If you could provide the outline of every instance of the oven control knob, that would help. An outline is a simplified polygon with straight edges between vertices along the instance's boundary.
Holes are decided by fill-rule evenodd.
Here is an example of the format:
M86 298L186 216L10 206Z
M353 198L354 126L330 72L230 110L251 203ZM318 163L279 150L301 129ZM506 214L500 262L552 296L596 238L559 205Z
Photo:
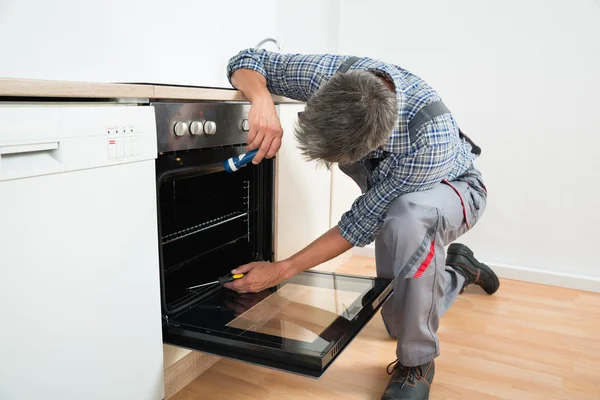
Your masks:
M200 121L192 121L190 125L190 131L192 135L202 135L204 132L204 127L202 122Z
M175 135L180 136L182 136L186 134L188 129L188 124L184 122L176 122L174 126L174 131Z
M206 133L208 135L213 135L216 133L217 127L216 123L212 121L206 121L204 124L204 133Z
M242 130L247 132L248 131L250 130L249 120L245 119L242 122Z

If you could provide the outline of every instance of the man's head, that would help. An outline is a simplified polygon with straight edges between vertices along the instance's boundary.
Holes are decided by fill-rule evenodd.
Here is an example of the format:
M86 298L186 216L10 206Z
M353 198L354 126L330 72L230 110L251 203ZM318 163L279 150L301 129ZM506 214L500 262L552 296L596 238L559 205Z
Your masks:
M329 167L331 163L347 164L357 161L387 141L395 125L398 115L398 108L395 94L382 79L367 71L352 71L336 74L309 99L304 112L300 115L296 129L296 136L301 150L307 159L320 161Z

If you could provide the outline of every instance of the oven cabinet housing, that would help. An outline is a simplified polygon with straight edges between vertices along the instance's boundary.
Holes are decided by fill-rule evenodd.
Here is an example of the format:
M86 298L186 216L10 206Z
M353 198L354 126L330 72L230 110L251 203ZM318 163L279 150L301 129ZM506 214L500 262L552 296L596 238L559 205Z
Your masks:
M321 376L341 352L375 314L391 292L390 280L342 275L320 271L306 272L261 293L239 294L215 285L193 289L189 287L215 280L242 264L258 260L275 261L275 228L292 210L286 205L286 212L276 215L276 202L282 197L276 193L277 172L285 160L281 152L276 159L262 161L258 166L249 165L233 173L226 173L221 166L224 159L244 153L244 145L232 145L221 147L160 154L157 160L157 187L159 215L161 297L163 318L163 341L168 344L313 377ZM328 218L323 229L304 235L311 240L328 228ZM277 238L295 233L290 232L277 232Z

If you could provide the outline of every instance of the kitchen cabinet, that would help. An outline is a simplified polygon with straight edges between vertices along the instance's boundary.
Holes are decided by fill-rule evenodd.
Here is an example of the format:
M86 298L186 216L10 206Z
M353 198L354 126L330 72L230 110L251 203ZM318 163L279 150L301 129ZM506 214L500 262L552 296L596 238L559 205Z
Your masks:
M279 260L284 259L294 254L326 231L329 227L330 197L331 173L324 167L319 167L315 162L308 162L304 160L298 147L293 129L297 118L297 113L304 109L304 104L288 104L280 106L280 118L284 134L282 145L277 157L277 175L276 246L276 256Z
M277 157L277 173L276 234L275 242L276 254L276 259L281 260L287 258L303 248L323 234L330 228L336 225L342 213L355 197L349 198L344 195L348 192L352 194L351 180L337 169L329 170L325 167L305 160L297 146L297 141L294 134L294 127L297 120L297 114L305 108L304 104L281 104L280 109L280 119L284 133L282 145ZM350 251L335 259L316 267L315 270L332 271L351 256Z

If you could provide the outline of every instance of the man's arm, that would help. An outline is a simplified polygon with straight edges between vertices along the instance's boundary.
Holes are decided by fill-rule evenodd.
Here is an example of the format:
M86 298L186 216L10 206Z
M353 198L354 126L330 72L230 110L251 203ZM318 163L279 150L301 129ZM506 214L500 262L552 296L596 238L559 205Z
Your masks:
M352 248L352 245L341 235L337 226L332 228L309 245L294 255L284 262L284 267L288 276L292 276L296 274L307 270L330 260L338 256Z
M252 162L256 164L260 163L264 157L270 158L274 157L281 146L283 130L270 93L267 87L266 78L259 72L249 69L238 69L231 75L230 79L234 87L241 91L244 95L251 103L251 107L248 118L250 128L248 133L247 144L248 151L259 149Z
M245 277L227 284L224 286L240 293L255 292L259 292L270 287L272 287L289 278L299 273L307 270L332 259L352 248L352 245L345 239L341 235L337 227L334 227L313 242L308 246L288 259L277 263L255 262L241 266L232 271L232 273L246 273Z
M337 56L317 55L282 54L262 50L248 49L242 51L230 59L227 69L228 78L233 86L242 92L251 103L251 107L248 118L250 127L247 143L249 150L260 149L252 162L257 165L264 157L273 158L281 146L283 131L271 97L271 93L302 101L306 101L320 85L328 73L327 65L333 71L339 61Z

